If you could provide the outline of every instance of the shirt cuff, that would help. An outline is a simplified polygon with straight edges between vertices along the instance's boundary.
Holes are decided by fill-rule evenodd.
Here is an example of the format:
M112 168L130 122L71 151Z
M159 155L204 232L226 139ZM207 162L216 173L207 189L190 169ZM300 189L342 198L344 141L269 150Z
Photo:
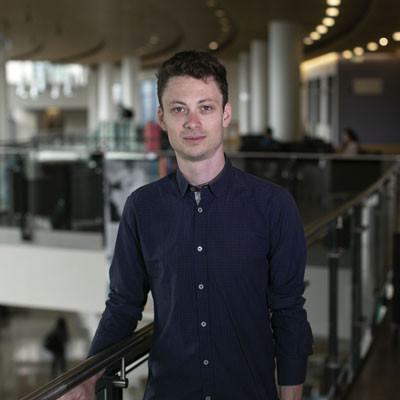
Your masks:
M278 384L281 386L290 386L303 384L305 380L306 376L307 365L308 357L300 358L299 359L287 358L280 356L277 360Z

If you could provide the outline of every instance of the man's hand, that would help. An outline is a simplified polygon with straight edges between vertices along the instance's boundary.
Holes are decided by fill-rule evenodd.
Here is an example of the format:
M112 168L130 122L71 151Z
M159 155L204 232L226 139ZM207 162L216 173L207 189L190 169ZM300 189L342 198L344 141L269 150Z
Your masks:
M96 382L103 374L105 370L103 370L87 380L64 395L57 400L95 400L95 386Z
M280 400L301 400L302 396L303 385L295 385L293 386L279 386L279 396Z

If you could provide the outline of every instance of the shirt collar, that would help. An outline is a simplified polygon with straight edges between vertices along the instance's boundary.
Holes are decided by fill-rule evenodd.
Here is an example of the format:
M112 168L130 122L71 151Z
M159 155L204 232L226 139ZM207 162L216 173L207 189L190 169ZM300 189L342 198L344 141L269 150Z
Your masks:
M225 192L228 187L232 169L232 165L228 157L225 154L225 164L223 169L216 180L209 185L211 192L217 197L221 196ZM182 197L185 195L188 190L188 188L192 186L187 180L179 169L177 168L176 178L180 193Z

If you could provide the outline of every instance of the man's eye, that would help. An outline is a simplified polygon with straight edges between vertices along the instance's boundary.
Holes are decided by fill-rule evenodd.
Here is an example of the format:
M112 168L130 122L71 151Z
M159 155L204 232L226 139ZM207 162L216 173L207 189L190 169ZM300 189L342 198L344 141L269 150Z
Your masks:
M204 111L208 111L212 110L212 107L208 105L203 105L202 108Z
M184 108L182 107L175 107L174 109L173 107L173 112L178 113L182 113L184 110Z

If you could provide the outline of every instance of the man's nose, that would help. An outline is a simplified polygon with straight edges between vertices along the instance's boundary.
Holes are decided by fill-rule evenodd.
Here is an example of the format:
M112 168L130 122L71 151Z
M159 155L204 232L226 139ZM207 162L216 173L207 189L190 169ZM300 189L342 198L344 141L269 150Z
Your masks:
M186 117L184 124L184 127L187 129L195 129L200 127L201 125L200 119L198 115L194 112L189 112Z

